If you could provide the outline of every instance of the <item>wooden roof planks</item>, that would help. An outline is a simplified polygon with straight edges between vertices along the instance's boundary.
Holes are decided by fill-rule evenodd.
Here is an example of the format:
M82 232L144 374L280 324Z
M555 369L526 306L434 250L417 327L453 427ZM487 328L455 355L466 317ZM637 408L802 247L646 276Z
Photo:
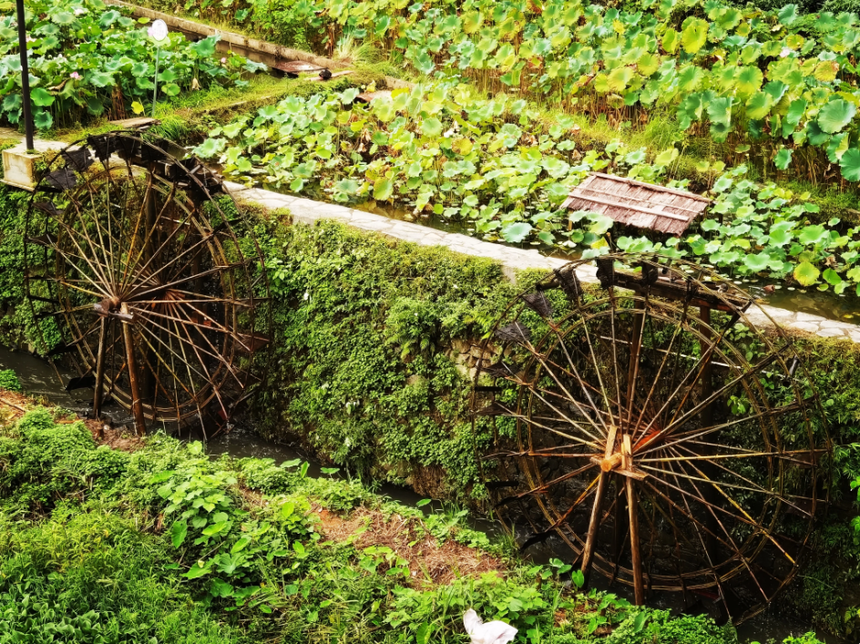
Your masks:
M563 206L571 210L595 212L606 215L615 221L626 225L658 231L675 235L682 233L696 217L706 209L711 200L697 194L677 189L664 187L602 173L594 172L572 191Z

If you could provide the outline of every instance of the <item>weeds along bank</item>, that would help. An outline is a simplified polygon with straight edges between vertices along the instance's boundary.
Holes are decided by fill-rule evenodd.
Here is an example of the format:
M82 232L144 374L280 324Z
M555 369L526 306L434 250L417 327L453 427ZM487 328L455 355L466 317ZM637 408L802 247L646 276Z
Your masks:
M0 642L59 642L71 644L127 642L137 644L291 642L443 643L467 642L460 619L469 606L485 616L507 620L520 630L519 642L575 644L731 644L737 641L731 627L719 628L705 616L672 618L668 612L634 607L615 595L577 590L579 579L561 560L543 566L527 565L510 556L508 546L459 525L449 516L424 514L374 495L357 482L306 478L307 466L296 461L278 466L264 459L208 459L199 443L183 444L160 435L124 442L125 451L97 445L89 428L55 410L36 408L16 420L6 407L0 427ZM812 634L786 640L789 644L818 644Z

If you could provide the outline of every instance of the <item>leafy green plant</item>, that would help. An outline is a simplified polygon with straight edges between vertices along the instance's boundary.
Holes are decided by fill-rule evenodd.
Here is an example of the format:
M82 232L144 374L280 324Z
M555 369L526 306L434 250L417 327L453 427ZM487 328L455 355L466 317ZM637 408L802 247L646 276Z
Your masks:
M0 370L0 388L15 392L21 392L22 388L21 384L14 370L10 369Z
M214 84L241 85L246 83L241 77L242 72L255 71L264 67L232 54L218 62L214 58L217 37L209 37L194 43L187 42L181 34L175 33L158 46L159 66L158 78L154 80L156 47L143 25L149 20L135 21L125 16L116 8L109 8L100 0L40 0L28 4L27 19L31 96L34 107L33 118L37 129L46 130L56 125L70 125L108 112L118 119L136 103L139 109L150 102L157 83L159 95L169 100L182 92L207 87ZM18 42L13 15L9 14L0 19L0 117L8 123L17 124L21 117L21 66L17 52Z

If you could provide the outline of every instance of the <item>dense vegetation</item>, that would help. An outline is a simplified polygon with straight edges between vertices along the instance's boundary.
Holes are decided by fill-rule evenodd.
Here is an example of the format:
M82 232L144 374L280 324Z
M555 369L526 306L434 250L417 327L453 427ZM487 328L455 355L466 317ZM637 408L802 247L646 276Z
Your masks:
M214 57L217 38L210 37L191 44L182 34L175 33L159 46L147 35L146 19L137 22L125 16L117 8L109 8L100 0L38 1L27 3L27 22L31 96L35 126L42 131L57 126L69 127L107 113L113 119L150 110L156 83L160 97L168 100L184 92L206 88L214 84L243 85L242 72L252 72L262 67L239 56L231 55L218 61ZM0 20L0 119L17 125L21 117L21 65L18 53L17 23L13 12L6 12ZM154 79L157 48L159 64L158 78Z
M702 0L642 0L618 6L589 5L578 0L550 3L519 1L494 3L483 0L410 4L404 0L383 0L371 3L346 0L212 3L189 0L184 10L206 17L232 20L284 40L331 50L351 40L371 42L424 75L471 78L485 88L506 89L563 106L579 115L607 115L617 123L628 120L639 125L670 111L682 129L730 143L736 154L751 154L768 167L784 170L793 164L812 179L832 178L819 163L828 158L848 181L860 180L860 150L856 145L856 73L851 55L860 40L857 15L826 12L813 16L800 14L796 5L787 4L772 12Z
M356 482L307 478L307 464L207 458L199 443L185 444L157 435L131 454L96 445L84 424L58 420L50 410L35 409L13 424L6 419L0 433L0 640L4 644L54 641L70 644L154 643L349 642L466 642L460 619L470 605L484 615L507 620L521 630L521 641L572 644L730 644L736 641L731 628L721 629L705 617L670 618L668 611L637 608L611 594L577 591L578 574L569 588L560 582L571 577L570 566L554 559L548 566L518 564L504 555L505 547L458 523L458 515L439 513L429 516L373 495ZM430 573L431 557L453 553L464 566L478 560L495 562L498 571L446 571L451 581L439 585ZM371 526L390 535L404 532L410 541L394 538L387 544L365 545L361 535Z
M211 130L211 136L194 150L205 158L217 158L226 172L239 179L344 202L388 201L407 206L415 216L430 214L468 223L473 232L485 238L517 243L527 240L569 251L577 248L586 257L611 251L613 246L628 251L658 251L667 256L691 256L735 276L757 276L843 293L849 287L860 295L860 228L841 226L839 218L814 222L820 207L803 196L771 183L764 186L748 179L745 165L720 174L708 194L713 197L712 215L681 237L662 240L621 233L607 235L614 223L605 216L559 209L568 192L593 170L610 171L649 181L661 181L680 152L668 147L649 164L645 149L630 149L618 140L602 149L580 149L572 132L573 118L563 115L551 126L540 121L524 100L476 98L466 85L442 85L394 91L391 98L379 96L367 106L355 103L357 90L290 98Z

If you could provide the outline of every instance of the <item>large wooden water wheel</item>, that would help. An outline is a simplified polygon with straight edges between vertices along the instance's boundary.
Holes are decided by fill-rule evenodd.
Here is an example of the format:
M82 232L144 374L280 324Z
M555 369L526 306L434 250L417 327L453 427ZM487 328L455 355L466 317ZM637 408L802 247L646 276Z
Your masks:
M166 152L167 142L149 143L131 133L109 133L77 142L51 160L30 201L25 248L27 271L25 288L36 326L43 339L41 350L53 357L63 355L77 373L66 388L93 387L93 414L97 415L109 398L131 412L140 432L150 422L184 423L192 420L209 429L222 426L260 380L260 360L253 357L269 333L269 317L261 303L268 297L263 261L249 227L222 188L220 181L194 158L179 159Z
M494 447L481 464L496 512L512 527L527 525L526 546L552 536L568 547L587 580L593 569L612 582L631 586L638 604L654 591L682 591L687 601L709 597L738 622L762 610L796 573L816 516L828 491L822 475L828 448L826 429L815 393L788 337L775 327L762 332L754 322L767 319L763 310L735 285L693 264L647 256L620 255L568 264L511 303L482 344L474 381L473 408L476 436L492 430Z

